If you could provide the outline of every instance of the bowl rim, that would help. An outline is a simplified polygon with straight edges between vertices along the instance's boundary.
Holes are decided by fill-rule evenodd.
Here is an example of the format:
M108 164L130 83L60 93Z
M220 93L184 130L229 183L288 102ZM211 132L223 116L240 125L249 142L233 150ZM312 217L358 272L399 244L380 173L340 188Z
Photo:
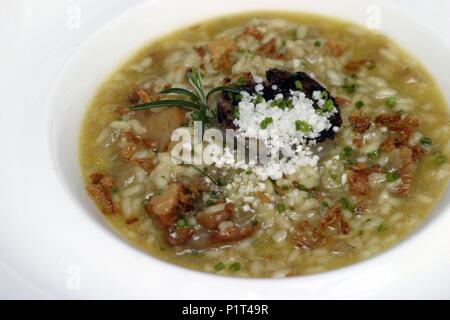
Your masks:
M79 68L80 57L87 51L95 47L95 43L107 33L113 32L122 24L136 16L142 16L142 10L154 9L162 1L153 1L137 5L129 9L92 34L74 53L68 61L58 77L51 91L48 102L50 107L48 121L50 125L47 132L49 150L54 171L65 191L72 202L72 210L89 212L84 221L94 219L97 231L114 243L120 248L120 252L129 252L130 258L134 259L142 271L142 263L152 264L152 268L158 271L164 270L165 281L158 281L158 288L169 287L181 277L189 283L187 287L194 285L201 279L201 287L218 286L227 291L226 295L211 288L207 295L201 294L200 297L216 298L234 296L233 286L251 286L248 291L238 296L250 298L266 297L277 298L276 294L264 291L268 289L275 288L284 292L279 294L285 299L287 293L296 292L292 289L303 289L302 297L308 297L305 292L315 297L338 297L334 287L342 287L341 282L355 279L356 273L358 281L353 280L349 286L353 289L347 292L347 296L380 296L389 286L394 287L395 278L401 275L399 256L395 252L411 250L411 246L419 242L419 237L428 234L440 224L450 225L450 220L443 213L448 207L448 201L441 200L433 212L420 227L410 234L403 240L379 254L359 262L340 268L315 274L280 279L262 278L240 278L210 274L181 267L153 257L129 244L113 234L99 216L88 199L86 194L80 194L80 189L74 188L74 181L78 181L81 186L81 179L75 180L72 173L72 183L68 184L65 169L68 160L61 154L66 152L61 141L61 130L65 128L70 120L61 115L61 110L57 111L58 102L62 93L67 91L68 74ZM358 288L359 281L363 279L367 281L368 277L375 275L379 278L390 274L389 281L373 282L368 281L369 287L364 289ZM385 1L361 1L361 6L371 3L375 3L386 8L390 6L391 10L399 10ZM296 1L286 0L281 2L276 6L283 5L286 9L299 6ZM319 0L313 5L312 1L306 2L311 8L331 1ZM254 6L269 3L251 0L246 3ZM146 290L141 290L139 297L146 297L153 296ZM177 297L186 298L186 293L182 290L173 295ZM166 0L164 6L169 6L179 2L172 0ZM320 294L314 286L327 290L326 294ZM147 271L146 276L148 280L156 281L155 276L149 276ZM100 295L108 296L108 292L100 290ZM141 45L129 50L130 53L135 52ZM55 114L65 120L55 121ZM201 0L205 6L211 2ZM450 194L448 189L445 193L445 198ZM241 11L238 4L235 11ZM192 18L192 23L199 20ZM106 79L100 75L95 77ZM175 29L183 28L184 24ZM120 61L127 60L125 56ZM96 90L92 90L91 97ZM86 108L84 104L82 114ZM109 255L106 259L113 259ZM449 52L448 46L444 48ZM97 230L100 225L104 227ZM402 291L396 287L397 292ZM97 218L92 215L93 211ZM122 266L121 270L127 269ZM450 97L446 96L448 102Z

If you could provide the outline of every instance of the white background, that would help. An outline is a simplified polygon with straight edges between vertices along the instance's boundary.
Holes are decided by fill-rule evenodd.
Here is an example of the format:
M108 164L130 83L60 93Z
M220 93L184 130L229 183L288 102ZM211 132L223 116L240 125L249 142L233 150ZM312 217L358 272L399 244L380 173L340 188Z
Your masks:
M144 1L137 0L0 0L0 136L2 140L1 157L6 158L12 163L16 160L17 142L14 138L21 130L21 122L7 121L12 118L10 112L20 110L20 114L26 119L29 108L39 108L53 82L65 63L78 46L98 28L127 8ZM15 244L8 242L7 232L23 233L23 237L30 236L21 229L8 230L15 227L2 224L2 215L23 215L32 214L33 203L28 205L30 212L19 212L17 206L24 193L32 192L23 181L14 181L14 170L22 170L18 167L0 169L0 298L49 298L46 293L31 285L14 270L10 269L3 259L6 250L16 250ZM442 41L450 42L450 30L445 30L445 20L450 9L450 1L442 0L393 0L393 2L403 5L405 9L427 24L442 36ZM29 137L25 147L29 149L29 178L33 180L33 137ZM80 14L80 24L69 19L78 9ZM195 0L190 1L195 5Z

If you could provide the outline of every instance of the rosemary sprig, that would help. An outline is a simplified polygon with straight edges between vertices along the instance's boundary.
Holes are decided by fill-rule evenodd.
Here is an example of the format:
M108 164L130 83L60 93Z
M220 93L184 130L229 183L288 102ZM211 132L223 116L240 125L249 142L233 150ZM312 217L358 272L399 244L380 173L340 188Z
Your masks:
M171 88L160 91L159 94L176 94L186 96L190 100L176 99L171 99L159 100L141 104L130 106L130 109L135 110L140 110L164 107L180 107L194 112L195 120L202 121L202 131L204 131L205 124L208 117L207 113L210 108L208 101L213 94L219 92L228 92L236 94L239 94L241 90L237 87L221 86L213 88L206 93L203 85L201 73L197 67L192 67L192 71L190 75L188 75L188 80L193 89L193 92L184 88Z

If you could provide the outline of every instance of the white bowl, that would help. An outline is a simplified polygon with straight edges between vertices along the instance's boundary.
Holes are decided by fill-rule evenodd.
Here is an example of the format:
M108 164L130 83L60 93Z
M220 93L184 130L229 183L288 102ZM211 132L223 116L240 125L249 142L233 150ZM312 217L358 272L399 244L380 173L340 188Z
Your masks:
M166 298L239 299L243 298L280 299L342 298L385 298L450 297L450 257L448 250L450 243L449 192L421 227L392 248L368 260L343 268L319 274L283 279L246 279L225 277L197 272L166 263L138 250L118 237L106 224L87 197L80 176L77 151L80 123L88 103L101 83L131 54L152 39L175 29L216 16L251 10L280 10L307 11L347 19L360 24L379 25L382 31L423 62L442 88L450 88L449 48L437 34L420 23L390 2L378 0L303 1L287 0L270 1L256 0L230 0L226 2L205 0L187 1L164 0L148 2L126 11L96 32L80 47L67 63L51 92L44 113L36 116L45 123L37 125L32 113L28 115L23 128L31 136L44 128L47 140L28 147L38 154L32 179L28 174L25 187L33 188L33 194L27 196L21 206L24 216L10 218L16 225L21 223L21 235L28 240L10 244L17 252L2 252L2 259L27 281L42 290L43 295L64 298ZM11 239L20 239L15 229L2 237ZM445 98L450 102L450 92L445 90Z

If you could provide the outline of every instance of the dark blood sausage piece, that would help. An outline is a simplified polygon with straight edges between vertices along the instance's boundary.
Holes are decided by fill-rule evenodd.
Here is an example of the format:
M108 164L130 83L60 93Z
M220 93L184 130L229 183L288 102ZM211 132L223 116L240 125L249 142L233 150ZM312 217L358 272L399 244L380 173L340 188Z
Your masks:
M233 119L234 121L234 110L236 106L236 105L233 104L233 100L228 97L226 93L223 93L218 95L217 102L217 120L220 125L226 128L234 128Z
M292 73L282 70L273 68L266 71L266 76L267 80L264 84L263 95L266 100L270 100L280 93L285 97L290 96L290 90L298 90L296 86L296 81L300 81L302 85L301 91L305 92L306 97L314 101L314 108L319 109L317 102L312 99L314 91L326 92L328 99L332 101L338 112L332 115L329 119L332 125L328 130L321 132L320 136L315 141L322 142L327 139L335 139L335 133L332 127L341 127L342 121L340 110L335 98L318 82L310 77L307 73L301 72ZM217 103L217 122L226 128L234 128L233 120L238 101L232 99L226 92L219 95ZM241 86L242 91L245 91L251 94L255 93L255 82L249 81ZM275 90L271 89L273 85L277 86Z

